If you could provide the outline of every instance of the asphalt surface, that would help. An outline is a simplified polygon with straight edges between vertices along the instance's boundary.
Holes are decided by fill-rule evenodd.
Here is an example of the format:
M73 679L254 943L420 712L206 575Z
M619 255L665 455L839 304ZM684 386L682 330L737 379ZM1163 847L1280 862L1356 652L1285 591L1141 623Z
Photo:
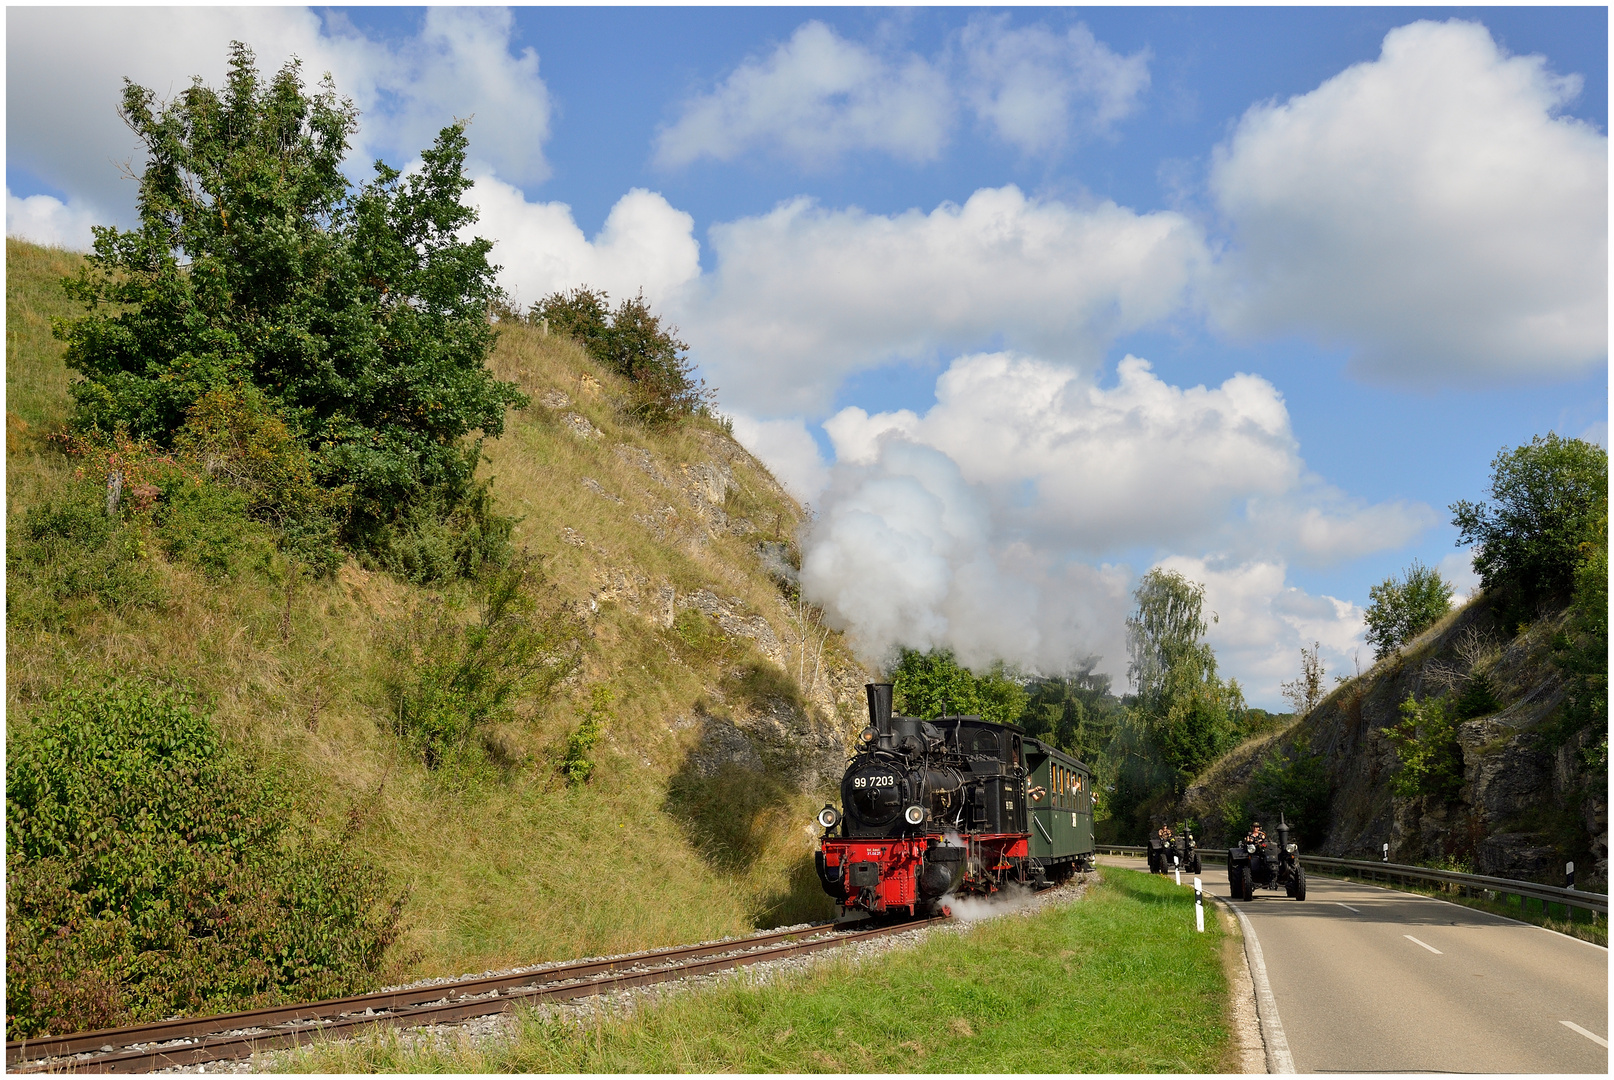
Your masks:
M1291 901L1280 891L1257 890L1254 901L1232 903L1246 915L1259 943L1280 1020L1297 1072L1426 1072L1608 1073L1608 951L1592 944L1457 905L1362 884L1310 876L1307 901ZM1226 900L1230 895L1225 869L1216 865L1201 875L1206 891ZM1145 870L1143 859L1105 858L1103 862Z

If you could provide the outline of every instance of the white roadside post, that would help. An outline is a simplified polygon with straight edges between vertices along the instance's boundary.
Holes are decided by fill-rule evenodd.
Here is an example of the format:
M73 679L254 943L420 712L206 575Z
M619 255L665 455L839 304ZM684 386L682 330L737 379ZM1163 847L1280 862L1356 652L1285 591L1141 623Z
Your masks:
M1204 933L1204 915L1201 879L1196 874L1193 879L1195 898L1196 931Z
M1173 855L1173 863L1176 883L1179 887L1181 884L1181 871L1178 856Z

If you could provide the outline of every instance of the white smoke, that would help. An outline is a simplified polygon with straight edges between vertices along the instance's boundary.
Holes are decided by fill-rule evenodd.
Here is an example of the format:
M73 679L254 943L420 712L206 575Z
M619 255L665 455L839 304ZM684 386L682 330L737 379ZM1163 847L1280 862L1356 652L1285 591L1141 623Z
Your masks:
M877 462L867 465L838 465L822 501L822 512L806 534L801 578L806 596L823 607L831 624L849 631L855 648L866 662L879 664L900 648L951 648L961 663L980 668L1000 658L1050 671L1064 670L1075 657L1095 652L1110 657L1121 656L1120 642L1104 636L1120 632L1128 602L1126 571L1063 559L1002 535L986 497L964 479L957 463L944 452L894 436L883 437Z
M997 893L982 897L968 896L955 896L944 899L943 905L955 920L968 923L1026 910L1036 905L1037 897L1032 890L1011 882Z

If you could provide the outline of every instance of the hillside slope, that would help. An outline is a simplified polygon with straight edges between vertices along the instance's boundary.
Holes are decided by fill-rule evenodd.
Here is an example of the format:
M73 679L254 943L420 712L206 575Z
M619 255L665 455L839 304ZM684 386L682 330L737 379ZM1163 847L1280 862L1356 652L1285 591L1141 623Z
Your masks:
M1510 638L1503 631L1491 599L1481 594L1358 677L1342 683L1307 716L1280 733L1235 750L1205 772L1186 792L1184 811L1209 824L1218 842L1226 840L1223 807L1248 801L1252 782L1261 766L1309 759L1320 764L1328 786L1327 832L1313 851L1337 857L1379 858L1386 842L1395 861L1469 866L1476 872L1562 884L1563 862L1573 860L1582 868L1579 881L1599 887L1607 880L1607 800L1599 778L1590 773L1581 754L1590 735L1566 738L1557 728L1566 683L1551 658L1553 640L1563 626L1564 614L1524 625ZM1455 799L1397 796L1390 782L1399 767L1398 751L1384 732L1404 719L1399 709L1408 696L1459 695L1476 679L1486 680L1496 708L1458 723L1455 733L1461 754L1461 788ZM1254 807L1257 813L1275 817L1279 806Z
M539 559L557 598L587 626L582 664L552 700L528 700L486 740L492 771L472 776L433 772L399 740L392 727L399 637L442 610L467 618L476 601L469 585L423 590L349 559L330 580L308 580L270 554L220 575L150 544L140 549L161 594L155 606L120 608L91 600L52 606L8 580L7 696L9 741L63 688L136 673L191 687L229 739L292 787L309 829L377 863L404 902L406 933L391 955L385 977L456 972L708 938L823 914L828 908L811 868L811 813L838 776L850 732L860 726L862 669L791 591L789 566L803 512L757 461L708 418L659 434L632 423L616 405L625 388L572 343L520 324L503 327L490 365L533 398L484 449L499 511L518 517L513 543ZM8 559L18 550L28 509L60 495L76 467L46 436L68 417L68 374L48 320L72 312L58 285L79 257L7 240ZM566 740L589 711L606 721L591 782L569 787L556 769Z

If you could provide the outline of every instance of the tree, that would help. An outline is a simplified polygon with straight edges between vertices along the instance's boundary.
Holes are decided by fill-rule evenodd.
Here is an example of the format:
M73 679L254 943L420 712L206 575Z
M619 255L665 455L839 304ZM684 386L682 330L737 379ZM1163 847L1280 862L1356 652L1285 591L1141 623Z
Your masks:
M305 94L296 59L264 84L247 45L235 42L223 91L203 86L199 79L172 101L159 103L154 92L126 80L120 114L147 148L134 231L98 226L88 265L67 287L88 311L56 325L70 366L84 377L73 388L78 426L108 433L122 429L170 446L196 403L210 393L227 392L263 405L311 449L318 483L345 496L347 540L381 552L430 522L468 514L477 528L497 534L483 487L474 481L482 439L501 434L507 407L526 401L513 385L496 380L484 364L494 339L486 311L498 294L487 239L462 237L477 217L460 199L467 188L464 123L444 127L416 173L407 177L377 161L374 180L353 190L339 169L359 115L326 76L318 93Z
M1026 694L1011 671L1000 662L993 664L985 676L978 676L957 662L950 650L933 650L923 653L906 648L892 672L895 709L902 714L931 720L944 715L976 715L998 723L1015 723L1024 711Z
M1094 670L1100 658L1089 655L1061 675L1032 678L1026 685L1028 700L1019 722L1028 733L1051 742L1089 764L1094 764L1113 739L1121 707L1120 701L1110 693L1110 677Z
M1471 503L1465 500L1452 504L1453 522L1460 530L1459 545L1478 545L1474 566L1486 591L1508 586L1516 595L1515 610L1527 613L1540 602L1567 600L1573 588L1575 571L1582 561L1581 544L1593 538L1598 515L1607 498L1608 452L1595 444L1551 434L1534 437L1529 445L1501 452L1493 459L1490 488L1491 502Z
M1214 652L1202 639L1209 628L1203 616L1204 587L1175 572L1156 567L1144 576L1134 593L1137 608L1127 621L1130 658L1129 677L1136 688L1134 712L1150 743L1175 773L1179 787L1230 746L1237 733L1244 702L1236 680L1225 684L1218 677Z
M1437 572L1415 559L1400 580L1393 576L1370 588L1370 604L1365 615L1367 641L1375 647L1375 659L1381 659L1432 625L1449 611L1453 589Z
M1302 674L1295 680L1281 684L1281 694L1290 702L1297 717L1303 717L1309 714L1323 699L1325 670L1319 659L1320 642L1314 642L1311 649L1301 646Z

